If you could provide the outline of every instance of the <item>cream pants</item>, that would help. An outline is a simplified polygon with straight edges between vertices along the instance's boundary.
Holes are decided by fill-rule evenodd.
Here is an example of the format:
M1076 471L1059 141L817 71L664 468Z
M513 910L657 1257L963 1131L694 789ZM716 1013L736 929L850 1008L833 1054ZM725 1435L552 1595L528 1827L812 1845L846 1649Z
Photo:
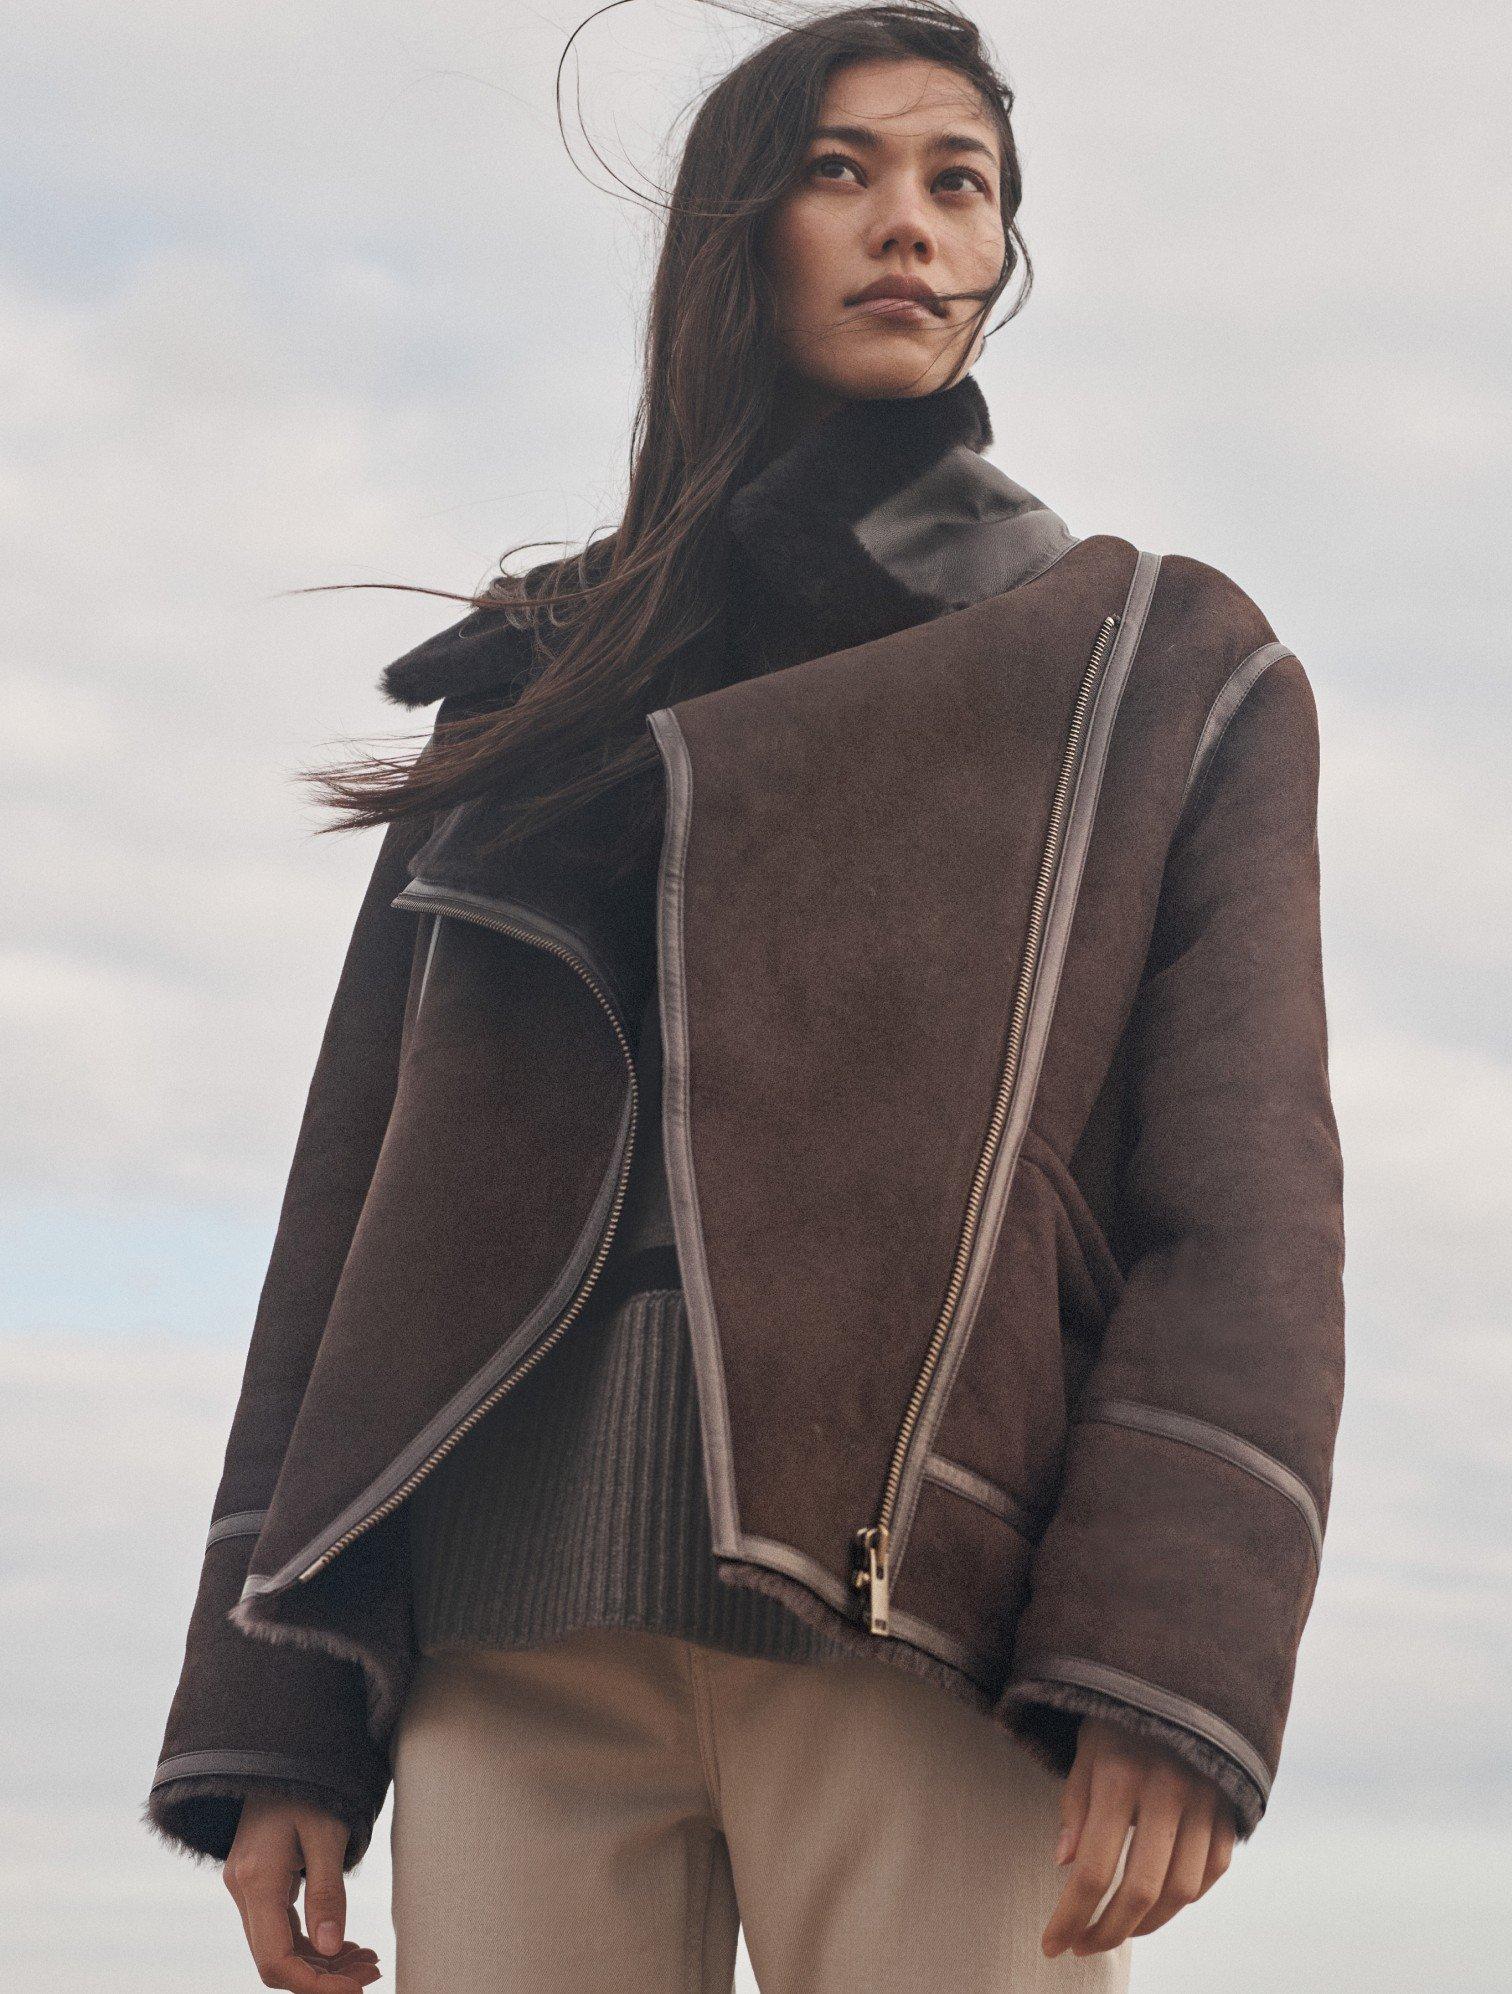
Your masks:
M1132 1939L1109 1953L1046 1959L1038 1944L1066 1875L1053 1864L1062 1782L993 1722L930 1686L862 1658L795 1663L732 1654L661 1633L585 1629L534 1650L475 1650L422 1656L395 1736L392 1835L397 1994L730 1994L740 1927L763 1994L1118 1994L1128 1986Z

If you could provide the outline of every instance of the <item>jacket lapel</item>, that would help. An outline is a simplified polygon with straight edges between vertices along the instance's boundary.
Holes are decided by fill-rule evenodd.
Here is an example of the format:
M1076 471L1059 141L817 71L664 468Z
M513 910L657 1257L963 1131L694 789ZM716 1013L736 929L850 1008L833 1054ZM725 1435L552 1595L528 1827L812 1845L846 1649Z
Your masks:
M1079 542L1049 506L993 465L983 453L993 434L986 400L970 374L949 389L924 397L850 402L800 437L736 490L730 501L730 681L736 684L893 634L1032 581ZM625 1017L634 1019L650 986L655 962L648 879L641 893L603 879L598 864L574 855L571 842L545 836L490 852L486 842L502 805L485 799L448 812L410 864L421 889L467 895L558 937L599 974ZM392 662L381 681L389 698L413 707L443 699L455 714L496 698L531 672L530 635L501 612L475 611ZM597 802L589 849L611 833L620 798L614 792Z

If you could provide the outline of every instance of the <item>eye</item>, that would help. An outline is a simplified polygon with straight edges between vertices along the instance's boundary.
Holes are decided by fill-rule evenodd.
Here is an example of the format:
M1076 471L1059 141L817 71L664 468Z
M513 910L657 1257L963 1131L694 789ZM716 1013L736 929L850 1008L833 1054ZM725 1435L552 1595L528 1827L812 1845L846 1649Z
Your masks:
M855 167L857 163L843 155L831 152L818 156L810 162L807 171L815 175L820 167L833 164L849 167Z
M841 153L829 152L818 156L809 162L806 171L808 176L834 180L839 177L834 174L820 174L819 168L836 166L862 173L856 161ZM957 165L943 169L938 179L943 180L951 176L962 176L984 196L991 196L992 191L983 177L967 167ZM964 192L963 187L945 189L952 193Z
M988 194L992 191L983 177L974 171L963 166L954 166L944 170L946 174L963 174L982 194Z

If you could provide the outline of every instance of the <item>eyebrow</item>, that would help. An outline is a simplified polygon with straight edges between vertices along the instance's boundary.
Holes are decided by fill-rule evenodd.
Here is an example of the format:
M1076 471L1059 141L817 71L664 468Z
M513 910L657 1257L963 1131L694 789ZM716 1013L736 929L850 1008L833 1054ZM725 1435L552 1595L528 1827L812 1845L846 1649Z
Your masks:
M878 134L868 127L856 125L821 125L810 133L810 140L831 139L862 149L876 149L883 143ZM996 166L997 160L993 149L978 139L959 133L942 133L929 142L928 150L954 154L971 153L984 155Z

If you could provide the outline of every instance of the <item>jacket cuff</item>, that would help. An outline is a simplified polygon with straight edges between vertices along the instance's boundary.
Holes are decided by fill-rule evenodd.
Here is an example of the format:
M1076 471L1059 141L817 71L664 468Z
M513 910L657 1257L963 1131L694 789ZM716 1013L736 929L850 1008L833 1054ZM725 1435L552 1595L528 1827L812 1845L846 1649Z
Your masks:
M370 1796L350 1793L308 1774L306 1769L292 1764L284 1771L274 1770L282 1764L274 1754L233 1753L219 1754L209 1751L162 1762L142 1811L143 1824L165 1844L200 1861L224 1861L234 1841L245 1797L254 1792L278 1792L288 1800L316 1807L341 1820L349 1830L342 1868L349 1872L362 1859L370 1843L377 1814ZM206 1770L189 1775L177 1774L174 1767L201 1760ZM254 1774L249 1767L264 1759L268 1769Z
M1278 1763L1298 1645L1316 1582L1322 1519L1299 1476L1245 1437L1170 1408L1098 1397L1086 1400L1070 1426L1064 1472L1055 1508L1036 1548L1000 1714L1011 1724L1055 1730L1055 1717L1094 1709L1133 1726L1163 1724L1184 1735L1183 1756L1221 1784L1248 1836L1264 1811Z
M363 1672L356 1663L312 1647L268 1640L244 1631L228 1617L238 1602L256 1539L256 1514L221 1518L211 1527L179 1679L142 1819L148 1828L193 1855L224 1861L236 1831L242 1798L255 1782L272 1782L346 1820L350 1834L343 1867L351 1869L364 1853L391 1778L390 1758L369 1733Z
M1238 1841L1248 1840L1265 1812L1269 1790L1223 1748L1184 1725L1114 1695L1074 1681L1045 1678L1010 1683L998 1705L1004 1720L1040 1760L1062 1775L1068 1773L1075 1756L1080 1717L1094 1716L1117 1724L1132 1733L1161 1744L1217 1787L1233 1809Z

